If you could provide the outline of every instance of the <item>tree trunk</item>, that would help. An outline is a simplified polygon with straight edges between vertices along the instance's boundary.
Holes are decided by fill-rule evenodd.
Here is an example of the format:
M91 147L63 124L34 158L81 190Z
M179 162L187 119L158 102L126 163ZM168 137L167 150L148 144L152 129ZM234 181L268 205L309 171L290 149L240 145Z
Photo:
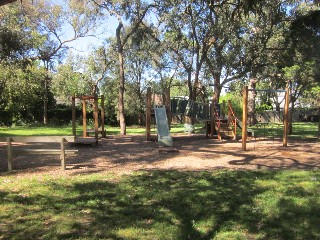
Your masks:
M289 135L293 133L293 128L292 124L293 120L294 106L295 101L293 101L292 97L291 99L291 108L289 112L289 126L288 133Z
M255 109L255 105L256 91L252 91L252 90L248 92L248 122L249 126L256 124ZM255 89L256 87L256 83L259 81L255 78L251 78L249 81L249 85L248 88L251 89Z
M189 94L189 100L191 100L192 101L194 96L192 84L192 71L191 67L185 70L187 70L188 79L187 79ZM185 116L184 120L185 124L189 124L194 125L194 119L189 116Z
M43 124L46 125L48 124L48 80L49 80L47 75L46 74L44 81L44 88L43 109Z
M217 104L219 103L220 93L221 95L221 89L220 82L215 79L214 89L213 96L213 102Z
M125 82L124 69L124 65L123 48L121 38L121 30L123 26L122 22L119 22L119 24L116 30L117 44L118 48L119 68L119 87L118 106L119 117L120 129L120 135L126 135L126 125L125 120L124 101Z

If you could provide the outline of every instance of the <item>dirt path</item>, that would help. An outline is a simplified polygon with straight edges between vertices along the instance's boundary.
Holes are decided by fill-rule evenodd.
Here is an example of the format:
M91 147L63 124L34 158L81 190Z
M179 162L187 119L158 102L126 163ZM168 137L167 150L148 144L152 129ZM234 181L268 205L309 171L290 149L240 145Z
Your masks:
M79 154L76 156L71 156L67 157L67 169L64 173L60 171L60 164L58 155L37 155L19 156L15 157L14 164L14 175L35 174L63 175L84 174L99 172L128 173L132 171L157 169L170 170L179 170L192 171L222 169L252 170L257 169L320 169L320 142L307 142L303 141L295 142L290 142L287 148L282 147L281 140L258 140L252 141L247 144L248 151L241 151L241 141L220 141L205 138L203 135L174 135L174 143L179 152L158 153L158 144L154 142L146 142L144 136L109 136L105 139L100 139L98 147L84 146L71 146L71 148L79 149ZM6 175L6 143L0 143L0 154L1 158L0 169L0 175ZM39 147L49 148L48 145Z

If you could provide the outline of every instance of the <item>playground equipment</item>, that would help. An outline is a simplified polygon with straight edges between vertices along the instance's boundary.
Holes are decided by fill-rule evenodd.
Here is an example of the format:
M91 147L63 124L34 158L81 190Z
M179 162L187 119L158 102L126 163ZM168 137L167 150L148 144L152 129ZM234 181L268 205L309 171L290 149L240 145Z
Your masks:
M242 150L246 151L246 146L248 134L247 122L248 120L248 93L249 91L253 91L260 92L258 91L269 92L284 92L285 94L284 117L283 115L283 146L287 148L288 139L289 119L289 97L290 93L288 88L285 89L287 90L274 90L266 89L268 90L260 89L262 90L254 89L250 89L247 87L245 87L243 93L243 106L242 127Z
M100 98L99 97L95 95L93 96L78 96L80 97L73 96L72 99L72 133L75 138L75 143L86 143L90 144L97 143L98 141L98 136L100 132L103 138L107 137L106 136L106 133L104 125L105 116L104 107L104 98L103 94ZM82 102L83 124L83 136L81 137L77 137L76 134L76 114L75 101L78 97ZM94 111L94 129L87 129L87 118L86 101L93 101ZM101 100L101 129L99 129L98 110L99 112L98 103L98 99L102 99ZM93 132L94 132L94 138L90 137L88 135Z
M166 90L165 94L165 98L163 102L163 106L157 106L154 102L154 113L156 120L158 139L159 146L173 146L173 143L172 138L170 135L169 129L170 129L169 125L171 117L170 112L170 92ZM147 141L151 141L151 119L152 111L151 104L152 98L151 87L148 87L147 91L146 104L146 137Z
M217 137L221 140L223 138L236 138L236 130L237 129L233 130L228 119L225 118L225 105L224 101L221 107L219 104L200 103L195 101L189 100L185 98L180 97L170 98L169 91L167 91L165 95L165 101L161 104L166 106L165 108L167 120L168 130L170 127L171 115L180 117L181 122L183 117L188 117L196 120L205 123L206 129L206 136ZM151 141L151 117L152 113L151 102L152 101L151 88L148 88L147 92L146 109L146 135L147 141ZM158 123L159 121L156 117L156 121L158 133L159 138L159 127ZM154 112L159 111L165 111L163 110L157 110L155 107Z
M165 107L156 107L154 108L155 114L156 122L158 137L158 142L159 146L161 146L172 147L173 145L172 137L170 135L169 126Z

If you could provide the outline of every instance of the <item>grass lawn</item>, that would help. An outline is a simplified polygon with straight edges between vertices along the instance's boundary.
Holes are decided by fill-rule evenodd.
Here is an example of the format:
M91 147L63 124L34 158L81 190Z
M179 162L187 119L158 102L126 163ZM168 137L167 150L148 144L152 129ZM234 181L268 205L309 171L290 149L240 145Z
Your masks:
M65 136L72 135L72 126L53 126L41 127L19 126L17 127L0 127L0 136L4 137L9 136L36 136L47 135L52 136L56 135L61 135ZM142 135L145 134L145 127L137 126L127 126L127 134L138 134ZM184 133L184 128L183 124L174 124L169 132L174 133ZM116 135L120 133L120 128L116 127L106 126L107 135ZM197 124L195 128L197 132L201 131L203 126L201 124ZM80 136L82 135L82 128L77 128L77 135ZM154 135L156 132L155 125L151 130Z
M320 171L287 170L277 171L230 171L217 170L212 172L200 171L190 172L168 171L157 171L135 172L129 175L93 174L68 176L30 175L0 174L0 239L179 239L214 239L219 240L240 239L320 239ZM5 128L1 127L0 136L57 135L70 135L71 127L41 127L33 128L27 127ZM299 129L297 137L305 139L314 137L317 132L317 125L296 124L293 129ZM128 134L144 134L144 128L136 127L128 127ZM119 128L107 127L108 134L118 134ZM178 125L172 128L172 132L183 132L183 125ZM200 124L197 130L201 130Z
M0 137L13 136L19 136L54 135L63 135L65 136L72 135L72 130L71 126L52 126L42 127L19 126L10 128L6 127L0 127ZM289 135L289 138L294 139L316 139L318 132L318 123L311 123L300 122L296 123L293 123L293 134ZM278 138L282 138L283 132L283 125L275 124L268 124L264 125L257 125L252 127L253 130L256 137ZM142 135L145 134L145 127L137 126L127 126L127 134L138 134ZM177 133L184 133L185 129L183 124L172 124L170 131L172 134ZM106 126L107 135L118 135L120 132L120 128L116 127ZM204 124L195 124L195 132L198 133L205 134ZM80 136L82 135L82 128L77 128L77 135ZM151 129L151 133L154 134L156 133L156 128L154 125ZM237 135L241 138L241 129L237 129Z
M304 122L296 122L294 123L293 124L293 133L289 135L289 138L295 140L293 139L298 139L303 140L308 139L312 140L317 139L318 133L318 123ZM258 124L249 128L253 129L255 137L272 138L282 138L283 136L283 124L270 123L268 124ZM239 136L241 136L241 129L237 130Z
M0 176L0 239L182 239L320 239L320 171L296 171L286 170L284 171L230 171L196 172L161 171L139 172L129 175L120 176L100 174L58 177L48 176L26 177Z

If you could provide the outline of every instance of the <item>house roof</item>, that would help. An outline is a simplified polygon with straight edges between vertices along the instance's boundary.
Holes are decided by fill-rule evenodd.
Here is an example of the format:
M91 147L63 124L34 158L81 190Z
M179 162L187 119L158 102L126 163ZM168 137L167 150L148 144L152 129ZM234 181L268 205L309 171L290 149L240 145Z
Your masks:
M0 0L0 6L10 3L15 1L17 0Z

